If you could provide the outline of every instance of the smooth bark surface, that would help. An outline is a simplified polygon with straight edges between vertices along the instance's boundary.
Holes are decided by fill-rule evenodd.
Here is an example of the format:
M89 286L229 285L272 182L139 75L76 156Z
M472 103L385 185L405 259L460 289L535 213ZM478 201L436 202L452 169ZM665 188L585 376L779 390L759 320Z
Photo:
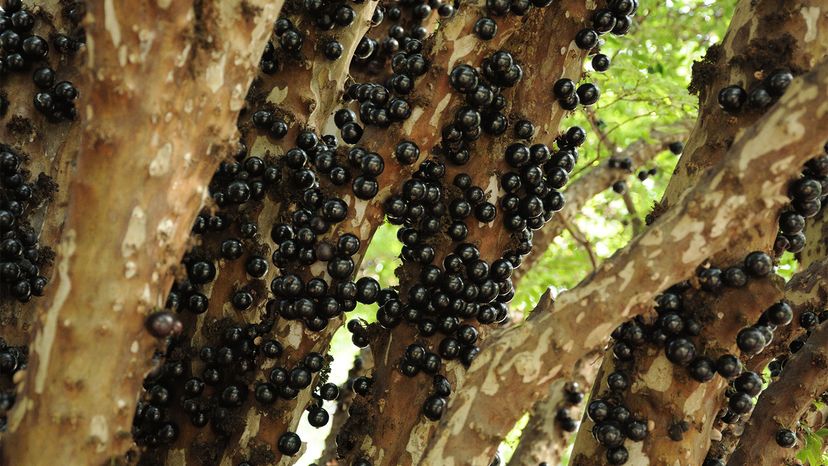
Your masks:
M39 308L28 370L9 422L3 455L7 464L100 464L131 446L130 429L136 398L157 342L144 329L145 316L161 303L173 279L168 272L181 256L190 225L205 196L205 185L235 136L235 119L244 102L244 95L281 2L236 1L219 4L198 2L142 2L140 16L113 6L111 2L89 3L86 23L87 56L79 81L86 97L80 108L81 123L70 136L81 140L68 194L67 218L56 261L56 278ZM168 89L175 84L178 91L171 100ZM114 352L101 359L101 348Z
M821 142L828 137L828 129L814 123L828 121L828 108L821 107L828 77L828 65L823 64L796 81L777 105L737 139L722 163L709 173L675 206L663 215L643 234L601 266L596 273L576 287L560 295L555 303L544 298L535 310L536 316L523 325L501 332L485 346L467 374L463 389L450 403L447 415L441 423L446 433L431 442L422 464L433 462L483 464L491 457L498 442L535 400L542 396L542 387L556 377L569 377L575 361L604 342L611 330L626 319L643 311L658 291L691 275L701 262L730 243L729 231L764 222L775 217L786 201L787 181L801 170L802 164L821 149ZM499 403L508 391L510 404ZM767 180L759 186L755 179Z

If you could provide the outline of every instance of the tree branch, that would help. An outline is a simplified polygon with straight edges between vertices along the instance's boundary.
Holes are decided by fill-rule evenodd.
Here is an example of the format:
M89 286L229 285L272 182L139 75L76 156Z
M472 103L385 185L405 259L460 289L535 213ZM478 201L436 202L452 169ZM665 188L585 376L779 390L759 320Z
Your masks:
M789 359L779 379L771 383L769 387L761 393L737 447L728 461L728 465L736 466L748 464L786 464L795 457L797 449L791 447L785 448L779 445L775 439L779 429L788 429L796 433L798 422L818 396L828 390L828 325L823 324L813 332L801 349Z
M545 462L550 465L556 465L560 463L572 434L563 429L557 418L560 409L570 407L569 414L572 419L577 419L582 410L578 404L573 405L565 388L570 382L559 379L549 384L547 398L539 401L532 407L529 420L521 434L520 441L507 466L537 466L540 462ZM600 370L600 353L597 352L578 361L574 379L580 386L581 390L589 391L593 381L601 379Z
M337 401L337 409L333 415L331 421L331 429L329 434L325 441L325 447L320 457L315 463L322 465L331 466L339 464L337 460L337 449L336 440L337 434L343 428L347 421L349 416L349 410L356 394L353 390L346 391L347 381L340 389L340 397ZM374 369L373 354L368 347L361 349L358 358L359 363L355 362L348 374L348 383L359 376L368 376Z
M680 200L685 186L693 186L708 169L726 156L726 150L738 134L758 119L762 111L741 111L738 115L722 112L716 90L737 82L748 90L755 86L755 80L771 70L786 67L802 72L812 66L805 58L811 53L818 53L826 47L828 36L817 36L817 40L806 41L799 27L804 18L794 13L808 5L785 4L792 14L777 22L780 6L774 2L745 2L740 3L722 45L712 47L704 61L696 64L693 86L700 91L700 114L678 167L654 216ZM721 400L723 384L721 380L699 385L674 371L657 379L647 377L653 367L670 366L662 352L648 353L636 358L630 378L643 380L633 396L627 396L625 402L655 425L656 433L641 444L636 444L636 454L654 463L669 461L678 456L690 464L701 463L706 453L715 414ZM725 317L714 326L706 326L702 339L706 353L717 355L723 353L738 354L734 344L737 333L747 323L756 322L763 311L780 298L778 288L767 282L764 287L752 285L754 292L746 297L742 290L727 289L718 295L719 302L730 302L735 305L723 312ZM741 235L709 259L711 263L719 265L741 264L745 255L754 250L769 250L778 230L776 219L739 229ZM599 461L605 451L585 433L576 442L576 454L588 461ZM684 301L705 303L709 299L706 292L698 290L687 294ZM667 426L680 421L691 427L681 435L668 435ZM780 52L796 40L800 45L794 53ZM685 308L698 312L699 303ZM700 409L695 400L704 400ZM714 126L709 123L717 120L720 125ZM609 364L610 358L605 358L604 365ZM650 405L649 400L659 400Z
M144 329L145 316L161 302L173 278L166 272L179 260L194 217L203 199L204 187L236 132L234 123L271 25L282 2L248 1L244 14L239 1L222 5L185 2L147 4L139 16L98 3L87 3L86 33L88 52L86 66L81 70L79 87L86 99L80 113L83 124L75 127L69 137L80 139L79 154L68 193L66 228L58 248L57 277L39 310L29 366L4 439L3 456L7 464L41 464L45 462L99 464L131 447L130 430L136 396L157 342ZM101 347L117 351L109 357L100 358ZM169 91L174 82L178 91L171 102ZM100 387L107 387L107 397L100 396ZM61 442L42 442L49 437Z
M630 175L627 171L615 168L610 168L607 164L603 163L576 179L564 192L566 199L566 203L561 211L539 230L535 232L533 243L537 253L526 256L521 267L514 271L512 279L516 285L536 263L543 253L547 251L555 238L559 236L564 229L564 223L560 217L567 218L574 218L592 198L609 188L614 182L626 179ZM652 159L672 142L686 137L685 131L674 132L664 131L651 131L652 142L640 140L633 143L618 154L620 158L631 157L634 166L641 165Z
M622 198L626 207L633 226L633 236L638 236L644 228L644 224L642 220L638 215L637 210L635 206L629 189L627 189L622 193Z
M574 222L569 222L564 216L558 215L559 220L567 231L572 235L573 239L581 245L587 251L592 267L593 271L597 268L599 261L589 240L580 230Z
M629 317L642 311L658 291L690 275L706 258L727 246L730 241L727 231L773 220L784 203L788 180L800 171L802 164L821 149L822 141L828 138L828 129L819 125L828 122L828 108L819 110L813 106L827 94L828 64L822 64L795 82L778 104L738 138L721 164L709 173L675 206L662 216L643 234L601 266L596 273L573 289L561 294L555 304L544 298L527 323L501 332L487 344L466 375L465 387L450 404L448 414L441 423L445 435L432 440L422 464L443 460L447 464L460 458L472 464L484 464L493 454L497 443L539 396L547 382L557 377L568 377L576 360L602 344L611 330ZM497 403L508 385L510 404ZM760 187L756 179L766 180Z

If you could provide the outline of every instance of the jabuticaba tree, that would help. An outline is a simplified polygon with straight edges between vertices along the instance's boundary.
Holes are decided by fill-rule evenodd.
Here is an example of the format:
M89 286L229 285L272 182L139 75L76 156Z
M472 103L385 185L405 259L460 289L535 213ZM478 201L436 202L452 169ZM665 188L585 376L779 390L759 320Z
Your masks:
M614 333L614 343L604 357L604 373L613 377L593 387L594 407L606 401L614 408L622 406L635 418L648 424L651 435L642 438L633 430L624 432L625 425L638 426L612 417L585 418L586 429L580 432L610 430L606 421L615 422L630 439L644 440L641 444L627 443L633 463L638 457L661 463L677 456L692 464L701 463L707 454L711 430L723 401L727 381L738 376L719 369L720 377L714 377L716 369L740 355L745 359L763 350L748 346L747 339L758 330L779 324L760 316L783 296L772 283L749 284L748 300L744 290L733 285L732 277L745 274L742 258L755 249L774 253L775 234L781 230L779 241L795 240L801 242L800 234L805 218L815 215L821 205L799 207L813 200L794 196L791 209L781 215L778 224L772 220L749 230L699 270L690 290L669 290L659 297L652 317L626 324ZM659 208L667 209L679 199L682 187L692 186L707 167L721 159L736 134L757 119L777 94L774 83L781 81L790 82L794 74L804 71L825 55L828 36L797 31L810 20L800 11L810 11L811 3L781 5L772 2L740 2L722 45L711 48L704 62L696 65L693 85L700 93L700 116ZM589 464L605 457L610 462L619 442L595 435L597 439L580 434L573 453L574 464ZM745 412L734 413L732 408L718 417L731 421ZM631 341L624 333L639 333L642 329L647 339ZM727 398L734 405L741 400L739 396ZM770 99L763 103L757 98L766 94ZM801 246L786 248L797 253ZM691 353L683 356L678 354L680 350ZM710 318L720 312L724 317ZM735 93L742 97L729 99Z
M596 350L595 354L589 355L579 361L572 380L557 380L549 384L547 397L536 402L530 411L526 426L521 432L520 441L508 462L508 466L535 466L544 462L550 465L560 464L569 445L569 440L579 428L579 419L583 409L588 389L599 374L600 365L593 358L600 358L600 352Z
M350 381L349 418L334 435L339 462L360 465L498 464L495 448L521 415L558 385L572 405L584 394L572 384L588 355L600 352L615 328L635 315L649 314L659 293L698 304L713 327L716 306L738 302L743 308L719 326L750 336L726 344L753 351L770 324L789 320L784 306L765 313L768 323L739 320L783 296L770 255L748 248L732 232L748 230L756 241L774 241L781 211L781 243L793 251L799 238L787 214L819 208L819 183L828 173L827 157L817 157L828 137L828 66L800 42L821 48L820 7L806 3L761 2L737 13L737 20L754 25L738 41L764 32L768 40L747 42L763 59L740 61L745 53L710 58L693 83L702 96L701 139L682 161L706 157L678 178L686 184L645 231L580 284L554 299L547 293L524 324L506 325L514 289L511 274L532 251L534 231L551 226L587 132L560 125L567 112L596 103L601 91L583 77L586 58L594 72L608 71L610 58L599 52L605 36L627 34L639 4L636 0L587 1L514 0L438 1L142 1L127 8L110 0L99 3L4 0L0 21L3 128L0 155L1 304L14 318L13 345L0 348L4 413L13 403L2 440L2 464L104 464L233 465L290 464L305 447L296 432L300 417L319 428L332 421L321 402L339 399L342 389L328 381L331 337L358 304L377 307L377 323L348 322L353 342L371 353L372 371ZM398 288L358 274L374 231L385 221L398 226L403 249ZM720 296L695 292L697 267L744 259L744 268L724 275L745 287ZM593 389L599 394L611 377L616 390L625 380L601 370ZM611 462L634 461L635 453L611 444ZM735 387L741 401L757 387L752 378ZM599 436L606 444L617 425L606 421ZM743 98L767 110L738 109ZM636 433L657 432L640 421ZM676 349L685 358L690 347L683 341ZM560 416L568 431L577 421ZM721 85L725 70L737 70Z
M169 272L182 255L190 226L203 200L208 180L237 135L234 124L280 2L251 1L216 3L158 1L135 4L141 14L108 3L51 2L35 8L15 0L7 0L2 14L4 73L28 75L32 81L8 98L12 110L22 112L23 105L32 105L52 125L70 125L59 157L72 157L69 180L64 185L66 205L57 206L49 215L61 215L62 231L54 260L53 277L37 307L37 321L31 333L26 372L20 376L15 405L8 418L2 454L5 464L102 464L134 445L130 434L136 396L157 344L154 334L165 336L179 327L157 320L150 333L144 327L148 315L162 303L173 277ZM60 39L56 31L50 41L30 32L40 16L58 18L70 3L82 30ZM77 54L74 73L33 72L46 65L60 61L65 50ZM15 242L31 247L30 240L10 238L4 259L19 249ZM49 130L35 117L30 129ZM43 443L44 438L63 438L62 442ZM31 157L50 154L46 150L27 154ZM103 348L112 348L107 357L101 357ZM75 76L71 83L62 76Z
M383 305L378 314L378 323L366 329L355 327L355 333L375 331L369 343L375 355L375 368L363 397L355 401L352 418L339 434L340 453L352 461L367 455L377 464L416 464L424 452L422 448L442 414L457 373L472 361L488 328L504 323L508 311L506 304L514 294L509 275L531 249L532 231L541 228L564 204L560 192L577 160L577 148L586 136L582 128L575 127L558 133L561 118L578 104L593 105L600 91L588 82L577 86L586 53L595 46L599 36L590 26L599 28L602 34L610 32L616 17L633 12L603 10L602 14L584 10L581 2L563 2L527 11L509 11L491 2L482 10L474 11L464 27L468 40L479 40L481 26L496 22L501 43L492 48L483 42L476 55L454 61L450 76L452 98L463 97L484 112L481 119L476 108L448 102L438 124L441 133L436 161L446 166L434 175L421 169L388 203L390 222L403 225L398 234L404 244L399 289L402 304ZM506 84L500 96L503 115L485 113L485 106L474 102L491 98L478 87L498 85L516 65L526 71ZM437 202L425 200L411 188L442 181L446 186ZM436 234L442 230L440 211L426 212L422 218L412 207L447 209L448 237ZM409 379L424 380L417 390L396 390ZM558 31L554 36L539 34L550 27ZM470 131L479 132L482 125L482 136L463 136ZM481 64L482 77L472 68ZM546 87L546 93L537 95L540 87Z
M752 227L775 219L786 204L790 181L799 177L805 163L820 154L825 134L820 130L805 127L802 119L814 101L804 96L819 99L819 87L828 73L828 65L823 63L793 83L786 94L752 126L741 133L720 163L707 172L680 202L665 212L645 231L577 286L561 294L553 301L547 292L526 324L497 332L486 343L468 371L440 424L441 434L431 439L421 464L431 464L441 458L445 465L463 462L482 464L494 455L497 443L542 393L541 387L556 377L568 378L577 360L603 343L606 335L629 317L646 311L658 292L693 276L698 266L731 242L728 231ZM767 275L772 267L770 255L758 252L749 256L747 268L752 275ZM744 196L745 202L727 209L713 208L738 193ZM510 403L497 403L498 399L507 396ZM764 180L761 186L753 182L757 177ZM820 110L814 110L815 114L825 116ZM671 267L658 267L667 262ZM800 118L791 119L793 112Z
M198 353L197 369L202 372L187 381L193 388L193 392L180 394L193 424L211 422L224 432L214 441L209 438L212 434L191 436L181 435L168 457L169 462L178 463L188 454L185 446L199 446L196 455L217 457L216 444L234 445L234 435L246 442L239 453L223 452L224 457L240 460L265 454L276 460L281 455L295 456L301 447L300 439L291 431L310 400L324 398L323 390L302 390L311 385L311 374L320 370L325 363L320 358L343 310L352 310L356 300L369 304L377 301L379 293L385 293L388 301L396 295L394 290L379 290L377 283L367 279L349 282L360 257L360 245L367 242L388 207L390 190L380 194L380 188L397 186L411 175L411 167L443 139L441 149L447 158L458 165L467 163L470 149L447 140L454 136L440 131L446 117L464 124L452 130L470 143L480 136L482 125L487 134L501 135L510 124L503 111L508 100L497 92L497 86L512 87L520 80L523 70L508 53L494 54L496 50L513 38L522 20L518 10L500 22L498 35L493 36L494 20L480 18L490 9L482 4L466 6L455 14L453 7L446 5L436 8L438 14L450 18L425 45L419 40L429 32L416 24L403 38L403 50L392 55L394 73L388 82L389 87L367 83L349 85L344 99L363 102L355 113L344 107L332 112L322 111L321 115L333 114L333 122L345 144L365 143L346 151L337 151L346 157L344 166L331 156L338 140L325 137L319 144L310 123L300 131L271 134L288 142L283 150L275 150L294 189L303 190L300 197L286 192L279 207L265 206L262 211L275 210L277 214L252 223L272 228L270 236L274 243L272 258L281 275L270 282L271 291L279 298L264 303L264 316L259 325L242 327L220 317L239 311L249 312L256 285L242 286L230 275L226 275L196 250L185 262L189 283L196 279L203 285L210 284L215 312L211 317L210 304L203 308L207 294L187 283L172 292L173 302L187 302L188 310L206 314L208 320L199 323L203 330L192 339L199 347L191 346L184 357L189 362ZM285 361L284 366L262 365L266 369L255 383L236 376L237 368L224 369L219 366L234 366L232 352L249 339L267 334L274 318L274 312L281 318L275 332L286 345L268 341L270 352L263 357ZM414 198L408 200L412 214L423 207L418 190L427 189L427 204L447 209L448 200L442 200L438 183L444 160L437 159L421 164L412 186ZM291 33L298 48L292 51L296 56L306 41L312 43L315 24L303 25L302 12L288 7L276 25L276 33L284 53L284 39ZM290 105L273 102L273 108L255 111L251 117L255 128L269 130L274 125L293 127L281 115L296 115L305 110L307 99L293 97ZM168 380L148 380L148 397L139 407L137 430L154 444L156 432L142 429L159 415L153 393L169 395ZM242 258L240 240L231 238L241 271L237 276L266 277L266 245L261 245L255 255ZM517 136L527 139L536 131L550 140L557 136L557 119L551 117L549 122L539 122L537 130L527 121L519 119ZM251 93L290 96L288 81L293 82L294 76L285 73L282 84L256 81ZM461 59L477 62L487 59L498 61L479 78L475 69L466 65L455 65L451 70L453 90L449 92L448 69L436 65ZM238 181L221 186L233 177L223 166L213 186L213 199L229 201ZM546 100L532 101L529 84L516 98L519 107L534 113L556 99L550 91ZM547 55L547 47L533 47L525 66L533 71L530 81L541 83L550 72L531 66ZM269 412L259 413L260 406L273 404L277 397L294 401L282 410L284 425L273 422ZM575 57L578 70L585 51L564 52L560 73L577 76L580 71L567 69L566 64ZM576 101L582 93L587 104L597 98L597 90L587 84L577 95L573 89L561 95ZM441 69L444 75L434 81L439 85L420 90L415 87L417 78L426 74L432 78ZM377 44L370 39L360 41L355 50L358 59L366 59ZM533 30L539 30L543 21L553 14L562 17L567 10L557 9L531 17ZM552 157L547 147L538 145L533 175L542 174L537 166ZM320 187L339 192L339 196L322 200L323 193L313 182L303 186L315 173L320 175ZM495 205L478 200L481 221L494 214ZM328 416L314 401L309 412L322 425ZM406 16L425 20L430 12L422 6L408 5L415 10ZM592 32L580 40L583 50L596 46L597 34ZM324 216L321 220L334 224L328 233L325 225L317 232L316 210ZM289 67L291 58L275 55L265 60ZM377 153L386 151L395 153L387 165ZM236 422L241 416L229 413L227 408L237 408L248 422ZM315 101L314 111L338 101ZM570 138L579 144L584 136L577 128ZM249 145L254 158L263 148L255 144ZM240 356L248 367L253 355L248 352ZM399 134L398 125L388 126L402 120L406 135ZM401 16L390 9L384 12L392 20ZM490 41L487 47L476 47L475 43L484 39ZM568 156L564 161L570 170L575 157ZM222 239L213 248L222 249L228 240ZM304 169L309 157L315 171ZM434 210L431 222L439 222L439 213ZM177 360L176 349L171 347L167 353ZM392 26L388 33L398 36L401 32ZM173 422L164 422L165 430L173 430ZM342 223L348 211L357 215ZM222 407L218 414L210 405L216 403ZM252 263L264 263L256 270L250 269ZM361 175L351 174L352 167L361 170ZM487 110L486 120L481 119L480 110ZM229 294L233 308L224 305ZM521 36L516 44L522 44L529 36ZM194 295L198 309L190 309ZM245 400L256 409L244 409ZM296 200L294 205L284 202L284 198ZM208 225L213 217L205 217L202 222ZM359 323L354 323L355 332L360 333ZM459 105L465 99L473 106ZM478 196L484 196L484 190L477 188ZM393 42L382 41L387 46L395 47ZM567 178L564 171L558 184ZM365 336L355 335L355 343ZM330 241L316 236L329 235ZM278 451L271 450L274 443L278 445ZM525 165L527 160L518 160L519 165ZM272 65L263 63L263 71ZM218 384L218 389L204 387ZM441 113L448 107L453 112ZM413 90L413 98L405 98ZM314 314L314 306L322 312ZM276 76L286 70L276 70Z

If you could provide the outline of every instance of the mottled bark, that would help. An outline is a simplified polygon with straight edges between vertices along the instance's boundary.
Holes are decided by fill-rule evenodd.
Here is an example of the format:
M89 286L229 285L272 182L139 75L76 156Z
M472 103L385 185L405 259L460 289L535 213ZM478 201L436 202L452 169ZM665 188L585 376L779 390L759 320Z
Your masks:
M522 266L514 271L512 279L516 285L526 275L549 248L554 240L565 230L565 221L572 221L588 202L600 193L608 189L613 183L630 178L630 173L622 169L610 168L606 163L602 163L579 176L564 192L566 199L566 205L543 228L535 232L533 241L536 252L525 257ZM631 157L634 166L641 166L654 158L672 142L686 138L686 131L679 130L675 132L654 130L650 134L651 140L638 140L619 152L616 157L620 158Z
M711 48L704 61L695 65L693 85L700 95L700 115L661 203L661 209L669 208L678 201L688 186L693 186L709 167L723 159L735 138L761 116L761 112L749 111L734 115L723 112L718 103L718 89L736 83L749 90L756 85L756 81L774 69L787 67L798 73L810 69L814 57L822 57L828 49L828 35L807 29L811 5L819 11L820 2L804 2L798 5L771 0L758 2L743 1L738 6L722 44ZM640 414L654 424L654 431L631 455L659 464L677 456L689 464L701 463L708 450L710 434L721 399L724 381L718 378L708 384L699 384L686 377L685 371L671 371L658 379L646 376L654 369L670 366L662 351L637 357L632 377L643 381L624 401L640 410ZM756 289L750 297L739 298L741 290L728 288L721 293L720 302L747 303L721 311L726 318L705 326L703 337L705 354L717 356L726 352L736 355L735 338L741 327L754 323L765 309L780 298L778 288L768 285L768 290ZM778 229L776 218L771 217L754 226L739 229L741 234L725 249L710 258L713 265L722 268L739 263L752 250L770 250ZM602 459L604 451L585 430L576 443L574 455L587 462ZM666 434L669 423L686 421L690 427L678 442ZM685 299L705 301L705 292L699 291ZM611 364L611 358L605 355L604 364ZM701 405L693 400L705 400Z
M298 57L288 57L282 61L282 68L274 74L259 73L247 96L247 108L237 123L245 132L243 139L251 155L262 157L280 157L293 146L301 130L312 129L321 137L333 114L340 106L342 93L349 75L349 66L358 43L367 31L378 0L372 0L354 5L355 19L350 27L326 35L320 34L311 17L285 14L305 39ZM184 413L178 413L182 431L177 441L166 451L166 464L171 466L188 464L193 461L192 447L197 443L212 445L222 464L230 464L247 458L252 447L260 445L274 445L281 434L288 430L295 430L311 396L310 390L305 390L293 401L286 402L275 409L265 410L250 396L240 409L243 413L245 428L228 439L218 440L212 430L195 428ZM260 280L261 286L256 305L242 313L227 304L234 291L250 281L245 267L246 256L240 260L221 261L216 279L205 293L210 299L208 311L191 322L194 330L189 342L196 347L210 343L209 324L225 318L241 319L244 323L259 322L265 307L269 283L279 272L273 266ZM279 320L273 335L284 345L285 353L281 361L292 367L310 351L326 353L330 338L340 323L332 321L322 334L307 331L301 321ZM270 237L271 226L289 217L297 196L286 181L277 198L268 198L240 209L240 213L263 228L255 239L266 258L277 248ZM290 129L282 139L276 140L253 127L250 116L259 109L275 109L286 118ZM334 62L322 57L322 46L334 37L343 47L342 56ZM256 379L264 381L275 364L275 360L265 360L257 370ZM225 235L208 235L203 240L216 248ZM191 372L198 375L205 364L195 357L191 362ZM305 275L305 279L320 275L319 270L298 269L294 272ZM349 210L353 211L355 201L350 200ZM280 455L276 449L271 449L278 459ZM364 247L370 239L362 237Z
M236 1L221 4L198 2L141 2L139 14L114 7L111 2L88 3L86 63L79 73L79 87L85 96L80 112L81 124L74 127L69 137L79 139L78 155L68 190L67 218L56 261L56 278L39 308L28 369L4 439L3 457L7 464L101 464L131 446L130 427L137 395L157 342L144 330L145 315L161 303L173 279L168 269L179 261L193 219L203 200L205 186L236 132L234 123L280 2ZM102 347L112 353L100 358Z
M828 325L823 324L813 332L804 345L786 364L779 379L773 382L760 396L742 435L738 446L729 459L728 464L735 466L750 464L786 464L795 458L797 448L783 448L774 440L779 429L789 429L796 433L799 419L805 414L816 398L828 389Z
M565 387L568 381L560 379L549 384L548 397L535 403L530 412L528 423L521 433L520 441L507 466L536 466L543 461L552 466L559 465L573 433L566 432L556 420L556 416L559 410L569 405L566 399ZM589 391L596 376L600 381L600 352L590 355L577 362L574 380L579 383L582 390ZM584 402L578 406L574 406L569 409L569 415L576 420L584 407Z
M480 42L472 32L475 21L483 15L482 1L473 6L464 4L459 12L465 17L453 19L436 30L434 50L439 51L431 65L443 74L433 82L436 86L449 87L445 76L453 67L462 63L478 66L485 57L500 49L510 51L524 70L524 76L515 87L502 90L508 104L503 114L532 121L536 129L532 142L551 144L558 135L559 124L566 112L557 105L551 91L539 92L561 77L579 79L586 52L578 49L572 39L583 26L589 7L581 1L569 0L535 10L523 17L509 16L498 18L498 34L492 41ZM417 340L435 348L440 339L421 337L414 326L406 322L387 332L382 332L373 343L376 367L372 395L361 400L362 414L352 418L346 426L343 438L354 447L348 452L348 459L368 455L375 466L418 464L422 457L426 443L435 432L436 424L421 415L422 406L431 389L431 384L419 381L427 375L416 376L416 389L400 390L413 382L399 372L398 363L408 345ZM447 166L445 180L452 180L457 173L469 173L475 185L483 188L490 202L496 203L503 193L498 184L499 175L509 170L502 156L507 145L513 142L506 137L495 138L484 134L472 147L472 162L463 166ZM501 257L513 240L499 215L492 223L470 222L467 241L477 245L482 259L491 262ZM441 101L432 101L436 107L429 121L436 136L444 125L452 122L463 95L447 91ZM399 272L403 296L416 279L418 267L409 263ZM437 263L455 247L449 238L439 238L435 246ZM453 382L464 369L459 362L447 361L443 372ZM433 137L412 137L424 151L438 141ZM557 34L545 34L551 27ZM445 49L449 43L454 49Z
M622 402L635 414L647 420L650 434L642 443L626 442L630 455L630 464L670 464L678 459L683 464L701 464L708 451L711 430L724 397L724 389L729 381L717 376L710 382L702 383L692 380L686 370L669 362L661 348L649 346L643 355L636 354L634 369L629 375L631 387ZM707 322L704 327L704 340L698 351L714 359L723 354L739 354L735 337L745 325L753 323L768 306L782 298L782 280L777 277L758 280L752 280L743 288L736 288L718 296L700 292L690 292L685 295L684 306L699 322ZM572 465L577 466L596 464L604 461L605 448L598 447L590 434L593 423L585 416L572 455ZM688 428L679 441L673 440L668 432L672 425L682 421L687 422ZM610 354L604 362L602 371L606 376L615 369L615 362ZM606 392L606 384L603 380L602 392Z
M789 353L788 346L791 341L806 332L797 323L802 312L823 309L828 301L828 260L823 260L812 264L806 269L795 274L785 285L785 299L793 310L793 324L775 329L773 341L759 354L751 358L747 363L747 367L754 372L761 372L774 357ZM746 424L744 417L736 423L730 424L717 423L711 432L712 443L708 455L726 461L739 443ZM809 416L810 425L819 428L824 422L824 417L818 411Z
M737 4L727 33L721 44L712 46L703 59L694 64L689 91L699 94L700 114L705 118L699 118L688 140L662 201L663 207L668 208L679 201L683 193L692 187L706 171L721 161L737 136L762 116L762 111L743 111L737 116L722 111L714 112L709 111L718 107L719 90L729 85L739 85L749 91L771 72L778 68L787 67L796 75L808 71L823 59L828 51L828 34L825 29L828 18L824 13L825 3L818 0L768 0L750 1L742 0Z
M448 414L440 424L445 433L430 443L422 465L440 461L444 464L483 464L491 457L498 442L535 400L542 396L544 386L555 377L569 377L575 361L603 343L612 329L631 316L643 312L658 291L691 275L698 265L734 241L729 232L772 221L787 200L786 190L789 179L799 173L803 163L820 150L828 130L820 125L828 119L828 109L818 110L828 77L828 64L823 64L796 81L777 105L738 137L721 163L703 177L700 182L646 231L575 288L560 295L554 304L549 298L541 300L533 317L523 325L500 332L486 344L467 374L464 389L450 402ZM507 395L510 403L500 402ZM760 184L755 179L767 180Z

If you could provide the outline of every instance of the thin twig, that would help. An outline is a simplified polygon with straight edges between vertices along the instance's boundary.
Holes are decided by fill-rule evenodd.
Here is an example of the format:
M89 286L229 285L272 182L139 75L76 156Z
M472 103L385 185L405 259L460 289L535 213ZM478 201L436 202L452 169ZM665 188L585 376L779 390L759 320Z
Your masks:
M585 235L580 230L574 222L569 222L565 216L561 215L559 218L564 227L580 245L582 245L588 254L592 267L593 271L596 269L599 261L594 251L591 243Z
M622 198L628 211L632 223L633 229L633 237L637 236L643 229L644 225L641 219L638 214L637 210L635 206L629 189L627 189L622 193Z
M607 133L600 127L598 118L593 109L586 109L586 116L593 130L597 134L601 144L608 148L612 154L620 153L620 149L609 137ZM625 190L622 195L623 200L630 216L633 228L633 236L637 235L642 231L644 226L642 221L638 214L629 190Z

